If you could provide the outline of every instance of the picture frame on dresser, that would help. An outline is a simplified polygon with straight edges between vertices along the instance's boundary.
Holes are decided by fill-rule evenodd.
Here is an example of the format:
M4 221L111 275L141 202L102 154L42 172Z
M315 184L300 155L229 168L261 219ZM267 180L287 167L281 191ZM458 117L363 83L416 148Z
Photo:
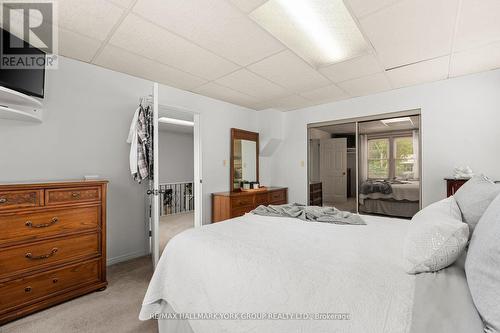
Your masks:
M107 285L106 272L106 202L108 181L104 180L94 181L74 181L6 184L0 185L0 229L4 232L0 233L0 325L57 304L91 292L105 289Z

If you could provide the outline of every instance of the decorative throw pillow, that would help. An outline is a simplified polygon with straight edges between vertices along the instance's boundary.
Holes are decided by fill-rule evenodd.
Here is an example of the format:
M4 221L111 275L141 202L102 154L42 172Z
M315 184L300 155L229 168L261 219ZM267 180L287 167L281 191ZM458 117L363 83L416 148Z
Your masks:
M469 231L468 225L462 222L459 208L454 198L451 197L430 205L419 212L413 217L405 240L404 249L404 255L406 262L406 271L410 274L414 274L424 272L434 272L444 268L455 262L459 257L466 246L468 241Z
M500 223L500 195L495 198L481 218L472 236L470 243L465 265L465 270L468 284L475 305L485 324L485 332L500 333Z
M475 227L482 215L486 210L492 201L500 192L500 184L496 184L492 181L483 175L478 175L469 180L456 192L454 196L462 213L464 222L468 224L470 228L470 234L472 234Z

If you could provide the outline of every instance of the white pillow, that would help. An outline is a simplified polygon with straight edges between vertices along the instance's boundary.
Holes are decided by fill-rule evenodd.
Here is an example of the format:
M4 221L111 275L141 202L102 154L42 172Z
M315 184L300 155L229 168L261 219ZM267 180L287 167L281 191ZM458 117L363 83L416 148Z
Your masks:
M500 184L496 184L492 181L483 175L477 175L466 182L454 195L456 201L462 213L464 222L468 224L470 228L470 234L472 234L475 227L479 220L490 204L500 192Z
M412 219L404 244L404 255L406 263L406 271L410 274L414 274L424 272L434 272L444 268L455 262L459 257L466 246L468 241L469 229L468 225L462 222L460 210L454 198L451 197L430 205L419 212Z
M472 236L467 255L465 266L465 270L468 284L474 303L484 322L486 327L485 332L500 332L500 243L499 239L500 235L500 194L493 201L482 216Z

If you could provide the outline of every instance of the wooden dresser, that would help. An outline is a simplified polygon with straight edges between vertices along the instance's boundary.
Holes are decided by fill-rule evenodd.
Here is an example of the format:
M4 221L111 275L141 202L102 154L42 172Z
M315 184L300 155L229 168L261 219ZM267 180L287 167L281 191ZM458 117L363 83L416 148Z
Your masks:
M77 181L48 183L0 185L0 325L23 316L95 290L102 290L107 286L106 275L106 195L107 181Z
M447 197L453 196L460 187L471 178L445 178L446 182L447 190Z
M212 222L218 222L243 215L260 205L281 204L287 204L287 188L268 187L266 191L230 192L212 193Z

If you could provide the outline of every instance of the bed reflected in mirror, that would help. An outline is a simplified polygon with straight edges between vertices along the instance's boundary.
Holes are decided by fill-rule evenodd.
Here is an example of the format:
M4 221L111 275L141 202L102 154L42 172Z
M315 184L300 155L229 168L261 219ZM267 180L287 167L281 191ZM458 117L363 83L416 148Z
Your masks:
M358 139L359 145L359 212L364 213L409 218L416 214L420 208L420 115L390 118L359 123L359 135Z

